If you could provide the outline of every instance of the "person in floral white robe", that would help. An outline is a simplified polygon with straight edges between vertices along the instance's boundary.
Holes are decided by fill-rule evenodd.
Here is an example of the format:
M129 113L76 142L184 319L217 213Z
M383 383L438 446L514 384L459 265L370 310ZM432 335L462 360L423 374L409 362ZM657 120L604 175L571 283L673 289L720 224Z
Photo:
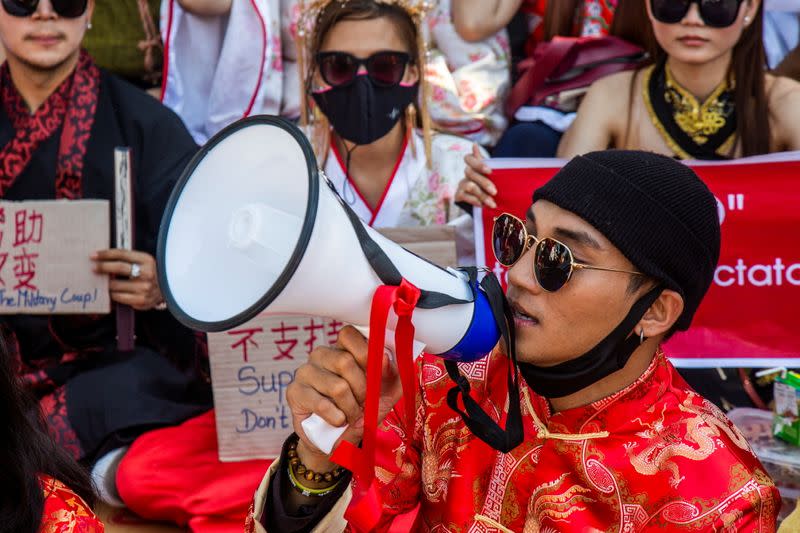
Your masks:
M460 137L444 134L433 134L431 168L427 166L422 135L415 129L408 138L394 166L395 171L384 191L383 199L379 205L370 207L351 178L346 178L346 158L332 144L324 166L325 173L340 195L363 221L377 228L424 226L454 222L465 214L454 202L454 194L458 183L465 171L464 157L472 151L472 143Z

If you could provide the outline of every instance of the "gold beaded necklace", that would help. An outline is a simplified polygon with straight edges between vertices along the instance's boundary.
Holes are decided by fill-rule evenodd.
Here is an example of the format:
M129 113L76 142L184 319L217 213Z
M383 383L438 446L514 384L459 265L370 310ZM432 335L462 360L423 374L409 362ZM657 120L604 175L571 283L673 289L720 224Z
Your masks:
M643 84L643 95L646 108L653 124L669 147L680 159L722 159L730 157L736 138L736 119L734 93L735 81L727 76L702 103L676 81L664 61L645 70Z
M668 66L665 67L666 82L665 99L673 108L673 116L679 127L699 145L705 144L710 137L724 127L733 109L730 101L719 99L722 94L733 89L733 82L729 83L727 77L718 85L712 93L702 104L675 80Z

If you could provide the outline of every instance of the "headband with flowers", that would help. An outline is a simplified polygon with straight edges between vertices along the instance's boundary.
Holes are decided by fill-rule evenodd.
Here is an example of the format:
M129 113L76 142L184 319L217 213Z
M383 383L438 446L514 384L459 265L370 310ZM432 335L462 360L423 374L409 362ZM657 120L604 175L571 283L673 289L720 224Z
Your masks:
M323 163L330 147L329 123L326 118L312 103L307 93L314 73L312 52L311 48L316 40L316 34L319 18L328 9L336 9L330 5L335 4L341 9L346 8L350 0L299 0L300 15L297 24L296 34L301 87L303 93L301 97L301 123L310 133L317 155ZM419 68L420 78L421 96L418 103L427 162L430 169L431 164L431 134L432 128L428 105L431 90L424 77L427 54L424 26L425 17L435 6L434 0L370 0L376 4L394 5L403 9L411 18L417 30L418 56L415 60ZM410 105L406 114L407 126L411 135L411 129L416 126L416 108ZM309 107L313 111L309 117Z

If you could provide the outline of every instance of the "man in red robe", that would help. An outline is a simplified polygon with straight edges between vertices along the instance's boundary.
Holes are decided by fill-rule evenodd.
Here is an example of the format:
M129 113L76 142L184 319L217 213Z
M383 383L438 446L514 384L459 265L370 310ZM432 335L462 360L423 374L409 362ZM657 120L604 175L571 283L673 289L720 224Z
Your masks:
M470 381L455 392L444 362L427 354L418 360L419 387L414 428L407 428L396 377L386 364L375 477L378 492L371 509L379 524L373 530L386 531L394 516L420 506L416 531L616 532L651 531L774 531L780 501L775 486L741 434L720 411L686 384L662 353L660 344L676 331L686 330L713 278L719 255L720 235L715 198L691 169L669 158L644 152L608 151L578 156L535 193L525 223L507 215L495 225L498 261L511 266L507 297L513 311L516 341L478 362L459 365L459 372ZM342 517L350 499L364 491L307 440L299 423L315 412L334 425L350 424L342 438L356 444L362 438L367 342L353 329L344 329L336 346L315 350L287 393L298 435L288 439L282 459L271 466L257 494L248 529L261 532L328 531L354 530ZM522 412L522 441L506 454L491 447L477 408L463 401L467 392L492 422L512 423L515 406L505 377L511 353L523 378L517 384Z

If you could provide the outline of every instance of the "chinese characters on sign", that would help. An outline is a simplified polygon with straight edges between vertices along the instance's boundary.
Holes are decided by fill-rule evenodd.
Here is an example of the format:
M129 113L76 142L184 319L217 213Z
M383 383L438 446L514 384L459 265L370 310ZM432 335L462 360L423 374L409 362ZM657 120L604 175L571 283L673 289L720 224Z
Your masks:
M12 290L27 289L35 291L39 288L33 283L36 275L36 263L39 253L28 253L28 249L41 244L43 232L43 214L34 208L27 209L20 204L15 211L12 203L8 213L13 212L13 224L6 225L7 218L6 211L7 205L0 205L0 250L4 250L0 254L0 287L7 288L4 271L10 255L13 262L9 265L13 273ZM13 242L4 244L6 234L13 232Z
M92 253L109 247L109 215L108 202L91 200L71 201L58 201L0 202L0 314L104 313L109 312L108 277L94 274L90 257Z
M286 389L293 380L296 369L307 360L308 355L315 347L333 344L344 324L335 320L316 317L289 317L261 316L241 326L225 332L209 334L209 349L216 415L220 460L227 461L278 457L284 441L292 431L291 413L286 401Z

